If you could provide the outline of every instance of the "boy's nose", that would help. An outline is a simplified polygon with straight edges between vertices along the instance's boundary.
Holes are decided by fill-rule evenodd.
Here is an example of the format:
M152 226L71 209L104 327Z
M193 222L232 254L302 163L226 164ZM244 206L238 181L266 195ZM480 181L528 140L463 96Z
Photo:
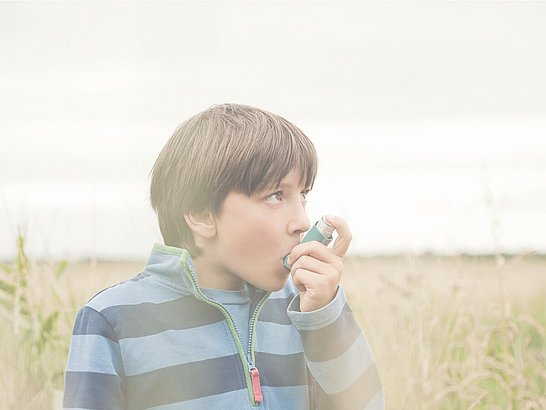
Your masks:
M289 230L292 235L296 234L300 234L300 235L310 229L310 223L305 210L304 206L301 205L297 207L293 214L293 218L289 224Z

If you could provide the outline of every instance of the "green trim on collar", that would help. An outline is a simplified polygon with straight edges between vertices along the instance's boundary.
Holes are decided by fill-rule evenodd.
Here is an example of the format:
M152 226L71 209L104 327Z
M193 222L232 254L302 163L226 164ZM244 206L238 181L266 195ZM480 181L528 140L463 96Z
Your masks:
M187 254L189 257L189 255L188 251L184 249L166 245L157 242L153 244L153 249L160 252L177 256L181 256Z

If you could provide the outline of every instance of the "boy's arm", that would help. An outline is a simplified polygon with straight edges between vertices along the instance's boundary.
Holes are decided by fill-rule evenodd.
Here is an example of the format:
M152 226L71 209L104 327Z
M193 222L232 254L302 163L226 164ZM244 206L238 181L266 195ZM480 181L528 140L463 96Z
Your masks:
M65 383L63 409L125 409L125 400L122 390L123 366L119 343L109 322L97 311L85 305L79 312L76 319L72 336L65 377Z
M299 312L300 296L296 297L288 307L288 315L301 335L307 365L312 409L384 409L384 400L382 386L371 350L366 340L357 324L347 303L342 287L340 286L333 301L319 310L311 312Z
M326 220L335 227L338 235L332 247L328 248L316 241L301 243L292 250L288 262L292 264L291 275L295 286L299 289L300 293L291 303L288 308L288 314L301 336L310 380L312 408L327 409L384 409L384 400L382 386L369 345L360 330L348 305L342 288L339 284L343 270L343 258L351 241L351 233L345 221L341 218L329 215Z

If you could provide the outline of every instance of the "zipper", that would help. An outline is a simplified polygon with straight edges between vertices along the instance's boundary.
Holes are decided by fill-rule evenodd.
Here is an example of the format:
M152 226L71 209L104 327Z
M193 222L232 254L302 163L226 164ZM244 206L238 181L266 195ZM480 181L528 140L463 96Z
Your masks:
M255 402L256 403L260 403L264 400L262 395L260 377L258 369L253 365L249 365L249 369L251 377L253 394L253 398Z
M242 345L240 336L232 316L229 312L223 305L203 294L198 284L195 270L190 263L183 263L182 265L186 274L190 277L191 282L197 297L203 301L215 307L221 311L225 318L237 348L243 367L243 372L245 376L249 400L252 406L256 406L263 400L259 372L255 364L254 341L256 328L255 323L271 292L266 292L261 298L255 308L249 324L248 356L246 356Z
M254 342L256 327L255 325L258 317L270 294L270 292L266 292L261 298L255 308L249 324L249 330L248 351L248 355L251 363L255 363L254 346Z
M260 403L263 401L263 397L261 389L261 384L259 372L256 366L254 365L255 361L254 345L255 333L257 319L271 292L266 292L261 298L255 308L249 324L248 356L249 360L249 369L251 378L254 403Z

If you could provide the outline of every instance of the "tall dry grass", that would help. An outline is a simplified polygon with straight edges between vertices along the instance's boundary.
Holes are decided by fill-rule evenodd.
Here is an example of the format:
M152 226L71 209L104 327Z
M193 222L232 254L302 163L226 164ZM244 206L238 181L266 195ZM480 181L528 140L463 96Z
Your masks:
M495 257L437 257L373 258L350 260L344 282L354 313L372 344L384 384L389 409L546 409L546 258L529 256L509 258L503 266L503 292L498 291L498 264Z
M499 289L499 266L494 257L444 257L407 255L395 257L348 258L343 283L355 315L372 345L383 381L389 409L546 409L546 258L530 255L507 258L502 266L502 301ZM21 235L18 240L18 255L12 263L5 264L0 276L0 325L3 330L0 349L0 409L45 409L58 408L59 392L63 387L63 374L73 321L78 308L100 289L132 276L142 268L143 263L35 263L26 255L24 239Z
M32 264L25 251L25 238L20 233L17 238L17 255L12 263L2 265L2 271L0 275L0 326L3 330L0 348L0 387L1 407L9 409L26 409L47 408L54 390L62 388L64 363L68 349L67 340L72 322L72 318L76 303L71 296L71 292L61 285L61 279L67 262Z

